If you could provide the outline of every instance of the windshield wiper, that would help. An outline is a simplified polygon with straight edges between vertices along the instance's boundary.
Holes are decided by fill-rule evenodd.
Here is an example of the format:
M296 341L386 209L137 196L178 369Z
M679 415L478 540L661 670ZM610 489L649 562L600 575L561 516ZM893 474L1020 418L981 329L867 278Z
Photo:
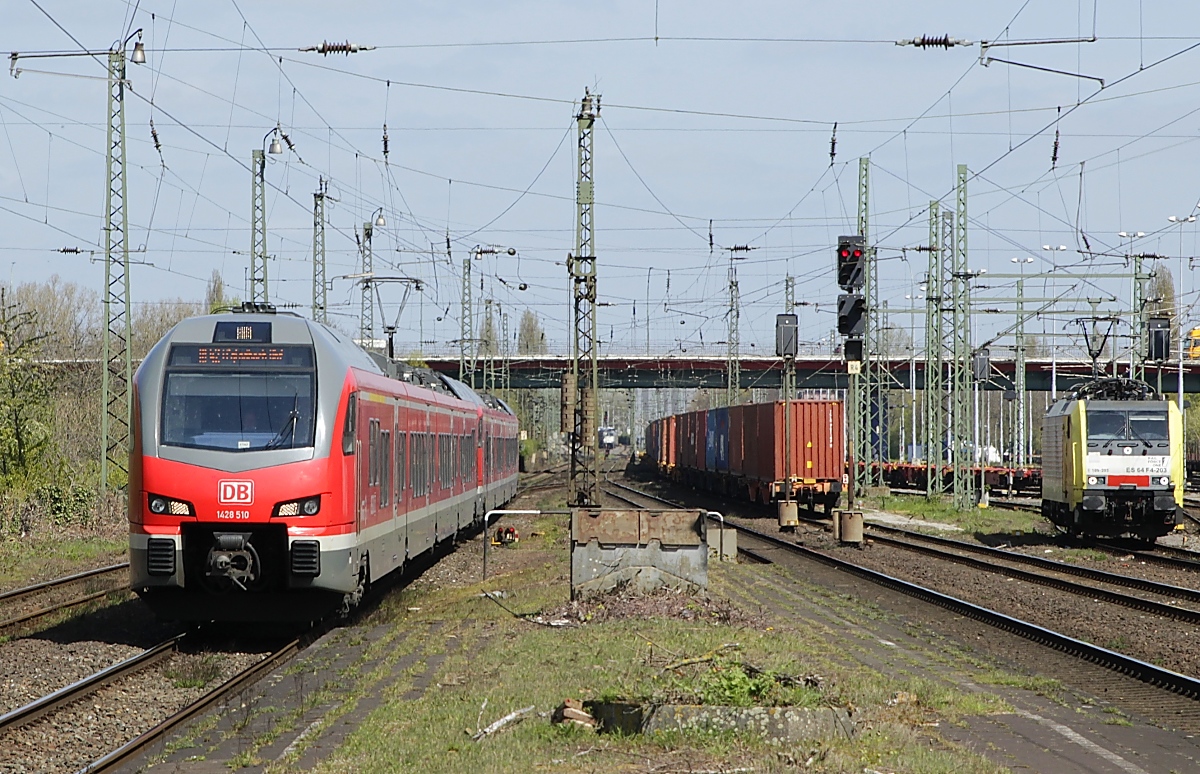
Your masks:
M294 399L293 406L285 423L276 433L270 442L265 445L264 449L276 448L282 444L285 437L290 437L292 449L294 448L295 436L295 430L298 423L299 416L298 407L298 393L294 393Z
M1136 430L1131 420L1127 425L1129 432L1148 447L1153 448L1153 444L1151 443Z

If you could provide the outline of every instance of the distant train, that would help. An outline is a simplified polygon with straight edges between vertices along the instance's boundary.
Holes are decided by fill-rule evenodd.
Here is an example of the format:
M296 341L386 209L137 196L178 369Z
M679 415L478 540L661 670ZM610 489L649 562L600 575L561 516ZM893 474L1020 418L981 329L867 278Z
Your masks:
M331 611L355 605L369 585L480 522L485 512L513 498L518 481L518 424L505 402L478 394L460 382L371 354L322 324L248 303L241 312L192 318L180 322L150 352L135 374L129 488L131 586L162 618L176 620L313 620Z
M601 427L598 432L598 440L600 448L604 450L613 450L617 444L618 439L617 430L613 427Z
M1185 483L1185 462L1182 417L1175 403L1160 398L1148 384L1128 379L1100 378L1081 385L1071 395L1054 403L1044 417L1042 443L1043 451L1042 514L1060 528L1074 534L1102 537L1130 536L1148 541L1171 532L1179 519Z
M703 410L652 420L646 428L646 460L661 473L685 484L766 504L789 498L813 511L820 509L829 514L839 501L846 472L843 408L841 401L795 400L786 409L783 401Z

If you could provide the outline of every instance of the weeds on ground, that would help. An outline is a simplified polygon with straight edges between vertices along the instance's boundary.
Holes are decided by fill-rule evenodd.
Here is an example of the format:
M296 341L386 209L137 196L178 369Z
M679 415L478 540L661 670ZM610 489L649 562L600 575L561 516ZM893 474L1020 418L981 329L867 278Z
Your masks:
M219 655L211 653L179 656L173 665L165 669L163 673L166 678L170 680L176 688L202 688L221 677L221 673Z
M808 762L808 772L861 771L864 766L959 774L990 774L999 770L971 753L953 749L927 735L929 721L1003 709L1003 703L993 697L966 694L944 686L844 666L844 654L825 632L806 626L793 630L773 625L731 625L703 618L606 617L603 621L559 627L536 625L529 617L566 606L568 589L557 562L489 579L488 587L508 590L504 608L481 596L481 584L403 590L376 611L369 623L410 627L428 621L454 622L422 641L427 659L442 659L438 677L417 701L403 698L411 688L412 673L388 677L370 691L384 700L318 771L384 772L419 767L422 772L513 772L581 766L594 771L625 771L632 759L675 771L753 766L758 771L791 770ZM744 706L763 704L854 707L872 717L857 739L778 747L754 736L692 732L631 737L606 735L600 740L589 730L550 726L548 713L566 697L581 699L679 699ZM480 741L472 741L471 734L508 713L533 704L537 711L528 718ZM901 704L889 704L898 694L912 697Z

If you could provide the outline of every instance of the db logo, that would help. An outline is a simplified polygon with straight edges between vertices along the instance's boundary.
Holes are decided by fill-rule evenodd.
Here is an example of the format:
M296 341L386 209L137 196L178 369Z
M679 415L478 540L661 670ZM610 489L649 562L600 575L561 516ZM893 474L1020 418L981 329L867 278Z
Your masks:
M253 503L253 481L245 480L219 480L218 485L218 504L236 504L247 505Z

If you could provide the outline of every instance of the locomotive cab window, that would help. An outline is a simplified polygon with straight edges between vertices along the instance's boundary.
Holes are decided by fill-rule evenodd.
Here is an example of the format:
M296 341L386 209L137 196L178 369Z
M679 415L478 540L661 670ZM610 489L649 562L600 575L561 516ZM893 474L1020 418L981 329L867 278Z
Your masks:
M316 403L315 368L312 347L288 346L178 345L171 349L164 380L161 413L161 442L165 445L233 451L249 451L312 447L314 443Z
M1156 411L1144 409L1130 410L1104 409L1102 410L1088 410L1087 415L1088 442L1092 444L1108 444L1114 442L1132 442L1150 444L1154 442L1165 442L1169 440L1169 427L1166 409Z

